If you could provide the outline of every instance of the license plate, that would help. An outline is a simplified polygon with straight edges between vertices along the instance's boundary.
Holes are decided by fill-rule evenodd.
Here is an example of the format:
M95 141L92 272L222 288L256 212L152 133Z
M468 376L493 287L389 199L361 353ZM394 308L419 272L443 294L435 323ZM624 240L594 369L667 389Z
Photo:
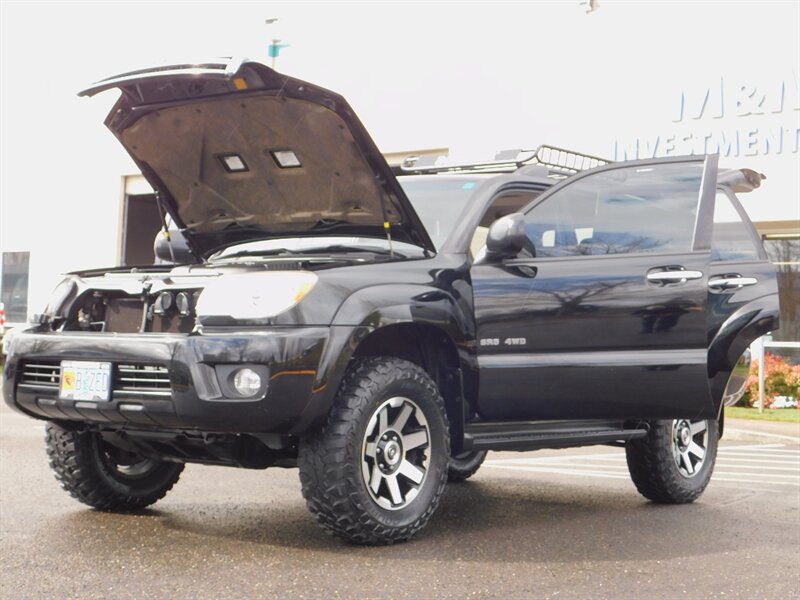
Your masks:
M60 398L71 400L108 401L110 395L111 363L107 362L72 361L62 361L61 365Z

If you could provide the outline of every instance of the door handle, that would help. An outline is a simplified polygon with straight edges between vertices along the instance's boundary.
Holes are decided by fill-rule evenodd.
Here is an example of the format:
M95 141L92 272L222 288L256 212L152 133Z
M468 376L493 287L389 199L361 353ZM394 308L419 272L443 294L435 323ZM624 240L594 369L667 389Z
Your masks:
M682 284L689 280L693 280L702 278L704 274L700 271L684 270L677 268L671 268L668 270L656 271L647 273L646 278L648 282L655 283L659 283L664 285L671 284Z
M758 284L758 279L751 277L743 277L739 275L729 275L709 280L708 287L714 290L720 290L739 289L743 287Z

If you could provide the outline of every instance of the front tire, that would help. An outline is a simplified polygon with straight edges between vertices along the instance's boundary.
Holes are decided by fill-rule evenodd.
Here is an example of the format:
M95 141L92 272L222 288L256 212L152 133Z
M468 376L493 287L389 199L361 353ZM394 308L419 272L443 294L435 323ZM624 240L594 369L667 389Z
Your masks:
M716 419L694 421L681 419L664 421L653 421L646 437L627 441L626 454L630 475L639 492L648 499L658 503L679 504L693 502L702 494L709 482L714 468L718 444L718 423Z
M321 431L302 440L298 460L302 490L308 506L320 525L331 534L359 544L383 545L408 540L426 525L437 507L447 480L449 437L447 420L443 401L434 383L423 369L409 361L388 357L375 357L357 361L348 370L326 423Z
M50 464L56 478L64 489L81 502L99 510L127 512L141 509L163 498L178 480L183 469L183 464L160 461L121 451L103 441L99 434L87 431L79 432L65 430L49 422L46 427L46 446Z

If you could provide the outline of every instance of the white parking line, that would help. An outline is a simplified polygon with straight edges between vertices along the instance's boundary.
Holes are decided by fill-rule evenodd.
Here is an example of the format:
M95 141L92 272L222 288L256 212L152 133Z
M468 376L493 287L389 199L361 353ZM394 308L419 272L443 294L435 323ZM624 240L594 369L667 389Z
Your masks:
M764 437L775 439L780 439L790 441L796 443L800 442L800 437L796 436L790 436L759 431L750 430L746 429L732 428L725 427L725 431L727 432Z
M720 451L740 450L744 449L751 450L758 450L781 451L794 452L794 449L787 449L785 444L772 443L774 444L753 444L730 446L726 445L720 448Z
M750 451L739 450L727 451L720 451L721 454L737 456L756 456L761 457L765 456L776 457L800 457L800 451L796 450L786 450L786 451L754 449Z
M629 479L629 476L606 472L596 471L583 471L545 468L497 464L490 463L483 463L493 468L512 470L535 472L552 473L558 474L579 475L590 477L608 478Z
M758 468L758 465L769 464L774 464L777 462L796 465L796 468L800 468L800 456L796 459L785 460L781 458L765 459L752 459L737 455L736 456L726 455L718 455L718 460L724 460L728 462L736 462L744 464L749 463L755 463L752 468Z
M718 476L716 474L712 476L712 481L736 482L747 483L765 484L774 485L786 485L800 488L800 482L765 481L761 480L756 480Z
M749 465L736 462L725 461L722 463L726 467L733 467L745 469L764 470L772 470L789 471L794 473L800 478L800 464L787 467L779 466ZM720 465L719 458L717 464Z
M517 466L563 468L596 469L617 469L627 472L627 465L623 460L618 464L593 464L589 462L554 460L544 459L534 460L534 462L522 462L526 459L516 459L493 461L489 463L496 466L500 464L513 464ZM777 476L800 477L800 465L792 466L776 466L748 465L730 461L721 460L717 458L716 473L721 472L720 467L724 468L751 469L759 471L767 470L770 471L786 471L794 474L788 475L774 474Z
M800 479L796 476L776 474L763 474L747 472L715 471L712 479L717 479L724 480L728 477L764 478L768 479L755 479L752 481L757 481L761 483L783 483L790 484L800 487ZM790 481L782 481L787 479Z
M722 482L755 484L760 486L769 485L800 487L800 448L788 448L781 444L768 444L764 445L750 445L728 446L721 448L718 453L713 480ZM535 473L618 479L629 479L624 452L595 454L569 454L558 456L511 458L501 458L486 461L485 465L491 468L531 472ZM758 487L762 491L768 488Z

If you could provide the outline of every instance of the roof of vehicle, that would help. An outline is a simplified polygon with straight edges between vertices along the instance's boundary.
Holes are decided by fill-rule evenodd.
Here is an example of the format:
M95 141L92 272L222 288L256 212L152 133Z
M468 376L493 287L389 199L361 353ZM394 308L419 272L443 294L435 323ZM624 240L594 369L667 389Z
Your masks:
M490 174L517 173L562 179L582 171L611 163L611 160L562 148L543 144L532 150L516 149L500 151L495 155L494 160L475 163L449 164L442 161L443 156L409 156L400 165L392 168L396 175L415 174L424 175L448 173L485 173Z

